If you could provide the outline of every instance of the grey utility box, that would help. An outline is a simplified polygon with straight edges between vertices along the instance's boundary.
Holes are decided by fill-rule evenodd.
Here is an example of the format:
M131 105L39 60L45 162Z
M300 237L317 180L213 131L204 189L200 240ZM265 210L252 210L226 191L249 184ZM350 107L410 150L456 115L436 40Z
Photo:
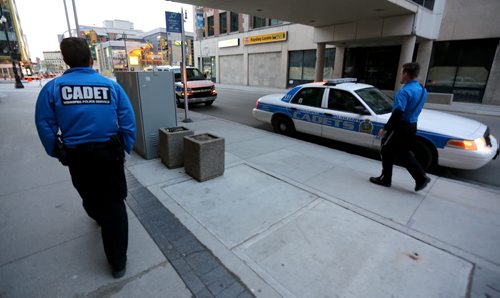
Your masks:
M170 72L117 72L115 74L117 81L123 88L129 97L134 110L137 129L137 139L134 146L134 150L146 159L153 159L159 157L159 138L158 129L165 127L173 127L177 126L176 108L174 88L174 74Z

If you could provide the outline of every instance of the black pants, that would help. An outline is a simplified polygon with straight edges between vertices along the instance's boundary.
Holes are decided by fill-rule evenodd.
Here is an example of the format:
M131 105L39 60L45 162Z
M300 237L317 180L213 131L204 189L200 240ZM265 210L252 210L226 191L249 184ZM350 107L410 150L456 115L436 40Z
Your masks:
M382 146L381 151L383 171L382 172L383 178L391 182L392 177L393 167L395 160L398 159L416 181L417 182L421 182L425 180L425 172L422 167L416 159L412 151L411 150L415 143L417 127L416 124L402 123L393 131L387 132L387 133L382 140Z
M75 149L68 149L69 157L70 158L69 167L73 185L79 193L82 199L84 208L88 215L92 218L101 226L101 230L104 249L108 261L115 270L120 270L125 266L127 257L128 235L128 218L124 201L127 195L127 188L124 170L124 160L123 151L120 151L105 143L98 143L97 145L81 146Z

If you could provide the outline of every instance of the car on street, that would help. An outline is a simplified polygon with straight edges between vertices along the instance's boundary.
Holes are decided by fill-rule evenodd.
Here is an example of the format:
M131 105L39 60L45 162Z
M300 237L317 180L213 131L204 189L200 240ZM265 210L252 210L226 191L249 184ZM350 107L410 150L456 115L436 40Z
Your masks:
M296 131L342 142L378 150L382 141L378 134L390 117L392 109L392 99L374 86L357 82L353 79L337 79L323 82L318 82L301 85L293 88L285 94L273 94L264 96L258 99L252 113L254 118L272 125L274 131L286 135L291 135ZM486 125L470 119L432 110L423 109L420 115L418 123L417 140L413 150L416 157L426 170L435 165L461 169L478 169L497 157L499 153L499 144Z
M217 93L213 82L207 79L201 71L194 67L186 67L187 81L187 96L189 105L194 104L202 103L208 106L212 105L217 97ZM175 80L175 90L177 106L182 107L184 106L184 95L182 78L181 73L181 68L177 66L168 67L168 71L173 72Z

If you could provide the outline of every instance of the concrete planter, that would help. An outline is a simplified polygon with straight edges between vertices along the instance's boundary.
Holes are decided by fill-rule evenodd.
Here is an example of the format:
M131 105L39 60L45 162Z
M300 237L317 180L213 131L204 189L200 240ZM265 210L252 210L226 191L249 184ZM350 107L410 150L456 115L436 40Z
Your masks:
M184 127L175 127L171 128L159 128L160 140L160 156L162 163L171 169L176 168L183 166L184 162L184 143L183 138L186 136L193 135L194 131Z
M224 154L225 150L225 143L224 138L218 137L211 134L201 134L197 135L189 136L184 137L184 164L185 172L192 177L201 182L223 175L225 166L225 158Z

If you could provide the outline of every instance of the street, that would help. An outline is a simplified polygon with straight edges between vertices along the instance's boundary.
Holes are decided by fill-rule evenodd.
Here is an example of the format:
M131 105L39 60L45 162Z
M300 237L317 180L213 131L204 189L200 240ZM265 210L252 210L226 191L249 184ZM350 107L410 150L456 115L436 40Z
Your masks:
M252 110L255 106L256 100L261 96L269 94L264 90L249 90L239 89L235 86L230 89L217 87L218 97L212 106L207 107L202 105L193 106L192 110L198 112L239 123L264 130L272 131L272 127L265 123L260 122L254 119L252 115ZM477 170L464 170L441 167L432 170L431 173L437 175L457 180L470 182L478 185L489 186L500 188L500 181L495 174L500 172L500 162L498 158L485 166ZM363 156L375 159L379 159L378 152L347 144L302 134L296 134L296 138L346 152ZM494 136L498 139L500 138L500 121L499 117L472 114L454 113L454 114L479 121L489 126Z

